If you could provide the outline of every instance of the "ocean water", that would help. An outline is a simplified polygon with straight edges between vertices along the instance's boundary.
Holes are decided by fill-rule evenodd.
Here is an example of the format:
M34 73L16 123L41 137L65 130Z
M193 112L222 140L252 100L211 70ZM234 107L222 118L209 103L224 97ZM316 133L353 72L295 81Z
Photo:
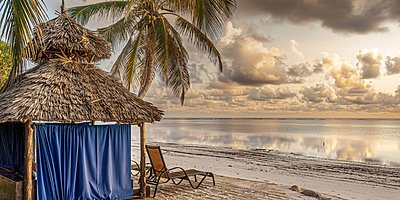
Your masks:
M155 124L151 124L147 126L147 140L150 142L159 142L185 144L194 144L214 146L221 146L239 149L270 149L290 153L297 153L305 155L335 159L394 165L400 165L400 120L366 119L361 120L353 119L164 119L163 121ZM133 140L138 140L138 134L133 134Z

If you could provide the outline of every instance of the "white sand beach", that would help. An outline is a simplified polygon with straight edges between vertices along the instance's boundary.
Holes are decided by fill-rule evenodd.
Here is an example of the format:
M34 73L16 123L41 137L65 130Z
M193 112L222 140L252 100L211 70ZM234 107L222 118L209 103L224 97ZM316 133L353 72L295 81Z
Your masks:
M189 193L184 192L184 184L177 189L171 184L166 184L161 187L157 199L176 197L173 199L204 199L198 192L208 195L208 199L219 199L223 197L227 199L269 199L314 199L288 189L293 185L320 193L326 199L352 199L373 200L389 199L397 200L400 196L400 167L386 166L374 164L318 158L261 149L253 150L239 150L222 147L214 147L194 145L185 145L166 143L154 143L161 146L167 164L170 168L180 166L188 169L193 168L212 172L217 175L217 186L214 188L207 186L197 191L187 188ZM249 192L245 195L241 193L229 193L229 191L236 191ZM133 145L133 152L138 152L138 145ZM138 161L138 155L133 155L134 159ZM226 192L226 195L222 195L217 192Z

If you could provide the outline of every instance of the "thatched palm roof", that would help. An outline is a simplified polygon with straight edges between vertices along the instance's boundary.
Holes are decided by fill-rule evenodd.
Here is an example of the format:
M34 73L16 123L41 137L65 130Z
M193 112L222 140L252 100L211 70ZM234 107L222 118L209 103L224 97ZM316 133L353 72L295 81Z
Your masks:
M32 42L29 44L34 46L35 52L28 57L37 63L43 63L43 62L54 58L65 57L78 61L89 62L96 62L100 60L111 58L111 48L109 44L95 32L92 32L76 22L64 13L62 13L57 17L45 23L40 24L35 30Z
M54 59L41 64L21 75L19 81L11 86L8 90L0 95L0 122L14 122L19 121L24 122L29 119L39 121L76 122L96 120L95 121L126 123L135 124L142 122L152 122L161 120L163 112L158 109L150 103L143 101L130 92L121 84L119 80L92 64L86 64L70 60Z

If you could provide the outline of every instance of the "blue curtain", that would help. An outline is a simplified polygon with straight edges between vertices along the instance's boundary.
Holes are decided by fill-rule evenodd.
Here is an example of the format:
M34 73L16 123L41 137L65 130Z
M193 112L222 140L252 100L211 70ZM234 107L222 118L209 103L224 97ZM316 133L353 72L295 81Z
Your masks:
M37 183L38 199L44 200L101 199L117 199L133 195L130 169L130 144L131 132L130 125L109 125L93 126L85 124L40 124L36 126L37 144Z
M24 171L24 162L25 140L25 129L24 124L20 123L4 123L0 125L0 167L6 168L17 172L22 175Z

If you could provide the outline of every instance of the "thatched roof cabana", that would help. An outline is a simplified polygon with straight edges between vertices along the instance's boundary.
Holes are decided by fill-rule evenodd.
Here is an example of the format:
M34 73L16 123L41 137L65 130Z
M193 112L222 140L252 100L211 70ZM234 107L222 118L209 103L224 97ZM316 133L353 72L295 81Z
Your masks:
M0 122L24 122L30 119L38 121L76 122L89 121L116 122L129 124L152 123L161 119L163 112L151 104L140 99L126 89L119 80L92 64L86 64L69 60L54 59L41 64L22 75L17 83L13 85L5 92L0 95Z
M77 23L63 12L57 17L35 28L34 38L30 44L34 45L35 53L29 57L40 65L26 72L16 79L17 81L2 94L0 94L0 122L24 122L28 120L66 122L96 121L125 123L129 124L152 123L160 120L163 113L151 104L140 99L126 89L119 80L89 62L109 58L111 54L111 47L104 39Z
M41 63L47 60L61 57L67 57L76 61L89 62L96 62L101 60L111 58L110 44L108 43L95 32L89 30L77 23L64 13L55 18L35 28L33 39L30 45L33 45L35 51L29 58L37 63Z
M19 76L16 80L4 93L0 94L0 123L15 122L25 122L24 193L27 200L32 198L32 176L33 136L32 121L55 122L62 122L66 123L77 122L97 121L139 125L140 129L141 167L141 195L146 195L145 166L145 123L151 123L161 120L163 112L151 104L140 99L123 86L119 79L115 78L91 63L110 57L111 53L110 45L95 33L90 31L77 23L67 16L63 7L59 16L37 27L33 41L29 44L34 46L35 51L28 57L39 65Z

